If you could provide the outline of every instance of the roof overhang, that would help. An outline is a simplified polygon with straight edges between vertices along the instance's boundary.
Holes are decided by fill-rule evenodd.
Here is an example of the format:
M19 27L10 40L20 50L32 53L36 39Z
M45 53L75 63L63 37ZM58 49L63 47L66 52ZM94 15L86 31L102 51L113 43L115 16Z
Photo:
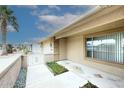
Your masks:
M56 33L55 34L55 38L57 39L70 36L81 33L84 34L92 33L106 30L120 27L124 27L124 6L111 6L109 7L98 9L94 12L93 12L85 17L79 18L81 19L72 24L62 29Z

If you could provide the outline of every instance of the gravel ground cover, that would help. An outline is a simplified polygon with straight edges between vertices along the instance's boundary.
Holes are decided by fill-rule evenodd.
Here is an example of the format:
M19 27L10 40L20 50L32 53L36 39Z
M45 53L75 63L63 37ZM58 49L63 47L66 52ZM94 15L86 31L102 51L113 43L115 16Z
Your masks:
M26 84L26 78L27 72L25 68L21 68L19 75L15 83L14 88L25 88Z

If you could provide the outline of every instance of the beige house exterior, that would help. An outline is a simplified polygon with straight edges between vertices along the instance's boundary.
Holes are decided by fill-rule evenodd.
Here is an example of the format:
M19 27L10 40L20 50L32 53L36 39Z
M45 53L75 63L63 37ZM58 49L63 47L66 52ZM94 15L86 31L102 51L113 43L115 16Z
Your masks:
M43 40L42 40L41 44L42 42L41 46L42 45L43 54L44 56L44 60L47 62L59 60L58 56L59 54L58 48L59 48L58 44L58 40L55 40L54 37L50 37L48 38L47 38Z
M44 49L45 59L46 61L63 60L71 60L72 62L76 62L82 64L110 73L124 78L124 34L122 37L122 35L124 32L124 6L105 6L103 7L98 7L94 9L96 10L91 11L84 16L84 15L80 17L80 18L68 25L58 31L52 36L43 41L42 41ZM113 48L113 45L109 46L107 42L107 46L106 50L109 49L109 52L102 49L104 49L104 45L101 44L99 49L97 49L99 47L93 46L90 51L91 52L87 52L89 51L87 47L90 47L88 46L87 45L88 39L92 39L94 40L89 41L94 43L96 39L101 38L98 40L96 40L101 42L103 39L103 38L107 38L109 40L114 40L113 37L115 38L115 41L114 41L116 45ZM111 51L111 47L116 50L115 51L114 53L112 49ZM100 49L102 50L99 50L101 51L95 52ZM113 58L117 59L113 61ZM110 56L109 59L107 56ZM111 56L109 55L113 55L113 57ZM105 61L108 60L110 61ZM102 36L102 40L101 39Z

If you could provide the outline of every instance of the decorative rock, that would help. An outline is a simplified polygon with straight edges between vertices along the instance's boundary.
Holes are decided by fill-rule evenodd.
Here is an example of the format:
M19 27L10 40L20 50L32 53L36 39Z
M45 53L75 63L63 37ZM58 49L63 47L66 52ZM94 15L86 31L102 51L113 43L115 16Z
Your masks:
M14 88L25 88L26 82L26 76L27 72L25 68L21 68L18 78L14 86Z

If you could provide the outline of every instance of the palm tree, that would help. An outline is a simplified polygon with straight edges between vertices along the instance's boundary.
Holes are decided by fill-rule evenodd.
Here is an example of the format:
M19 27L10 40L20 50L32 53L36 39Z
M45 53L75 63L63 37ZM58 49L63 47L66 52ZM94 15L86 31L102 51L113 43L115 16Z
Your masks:
M6 40L7 30L7 26L10 25L18 32L18 26L16 18L13 14L13 12L9 7L5 6L0 6L0 29L2 36L2 53L3 55L7 53L6 48Z

